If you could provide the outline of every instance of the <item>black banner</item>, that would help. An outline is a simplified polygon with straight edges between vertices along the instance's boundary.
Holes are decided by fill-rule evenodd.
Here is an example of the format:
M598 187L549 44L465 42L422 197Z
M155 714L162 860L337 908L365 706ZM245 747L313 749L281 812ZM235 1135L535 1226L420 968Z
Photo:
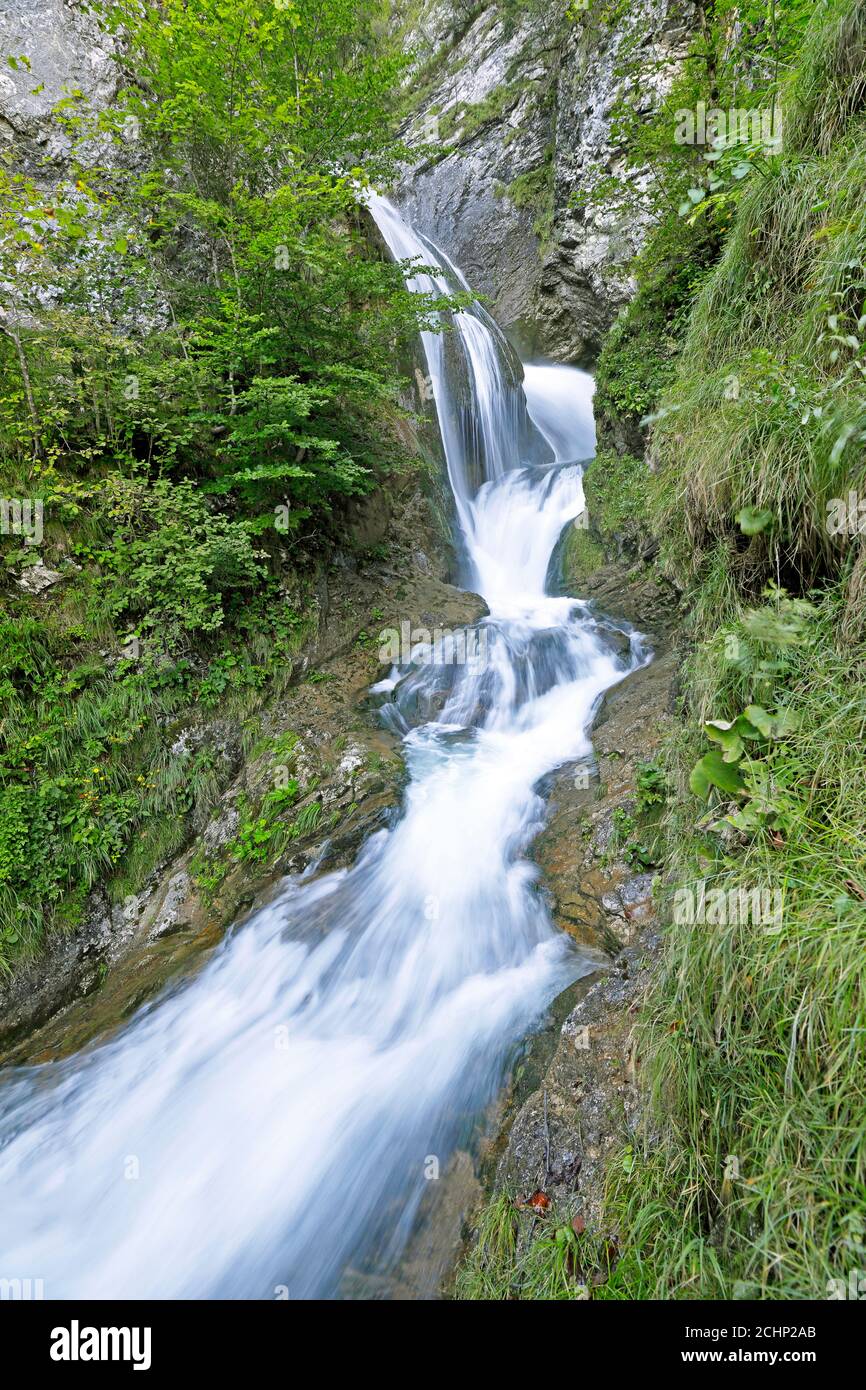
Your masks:
M862 1332L862 1316L853 1299L822 1303L578 1302L543 1313L537 1306L511 1310L501 1325L498 1314L453 1304L433 1306L422 1314L438 1341L423 1347L423 1374L432 1371L431 1345L439 1351L443 1373L465 1376L464 1351L456 1362L456 1348L446 1334L458 1333L461 1347L476 1346L482 1364L511 1349L548 1356L577 1368L606 1360L611 1372L685 1370L760 1368L771 1379L792 1369L826 1373L856 1362L856 1339ZM0 1325L8 1353L14 1346L16 1367L50 1373L52 1380L98 1374L100 1369L140 1376L187 1370L212 1370L222 1376L246 1372L264 1356L294 1373L286 1358L305 1347L310 1354L326 1356L332 1373L339 1369L341 1351L356 1374L358 1361L368 1364L377 1336L398 1334L415 1326L404 1305L392 1310L385 1325L367 1310L363 1323L354 1324L356 1303L326 1305L327 1324L319 1318L322 1305L286 1302L76 1302L0 1301ZM390 1343L382 1343L378 1353L393 1364Z

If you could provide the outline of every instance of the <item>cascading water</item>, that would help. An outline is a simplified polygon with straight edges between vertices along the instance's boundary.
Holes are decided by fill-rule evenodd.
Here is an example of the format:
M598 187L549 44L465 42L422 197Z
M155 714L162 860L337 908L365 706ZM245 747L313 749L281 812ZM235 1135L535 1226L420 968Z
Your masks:
M543 822L543 803L534 788L550 769L591 752L587 732L594 703L625 672L585 605L544 592L549 559L563 528L584 507L579 459L592 439L589 379L568 369L532 367L521 391L497 326L481 308L454 316L463 366L448 360L456 335L423 335L449 471L474 582L490 607L466 662L417 662L382 681L385 717L402 733L410 781L399 823L370 837L353 869L287 881L277 899L225 939L202 972L141 1010L117 1037L69 1060L8 1072L0 1089L0 1274L44 1279L46 1297L268 1297L286 1287L290 1297L340 1296L347 1270L383 1272L397 1260L413 1228L431 1155L442 1163L502 1083L508 1057L561 989L595 965L553 927L525 852ZM459 275L436 248L416 237L385 200L372 199L372 212L397 259L419 255L437 272L414 277L418 288L444 292ZM630 666L642 659L639 639L633 636ZM475 490L471 470L480 464L485 482Z

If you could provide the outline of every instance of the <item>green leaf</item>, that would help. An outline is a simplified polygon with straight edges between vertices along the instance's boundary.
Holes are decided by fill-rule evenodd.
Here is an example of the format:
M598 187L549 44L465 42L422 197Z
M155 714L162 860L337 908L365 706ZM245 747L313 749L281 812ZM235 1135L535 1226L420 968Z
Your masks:
M745 716L759 731L764 738L775 740L786 737L800 728L801 718L798 712L788 708L783 709L771 715L762 707L755 705L749 705L745 712Z
M744 750L742 738L734 723L726 721L709 721L704 724L704 730L707 737L721 745L723 760L728 763L734 762L741 757Z
M743 534L748 535L758 534L766 529L773 521L773 513L767 510L754 507L746 507L737 514L736 520Z
M773 722L772 717L763 707L756 705L749 705L745 711L745 716L749 721L760 733L764 737L769 739L772 735Z
M714 750L704 755L694 767L690 776L689 785L694 794L704 799L708 796L711 787L715 786L726 792L738 793L744 790L744 782L738 767L725 761L720 753Z

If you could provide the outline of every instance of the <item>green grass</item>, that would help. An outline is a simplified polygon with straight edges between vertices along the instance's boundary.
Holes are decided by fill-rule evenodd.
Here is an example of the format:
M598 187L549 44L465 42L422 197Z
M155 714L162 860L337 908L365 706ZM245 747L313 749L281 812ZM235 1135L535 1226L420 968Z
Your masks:
M605 545L618 544L623 540L633 543L645 527L649 490L646 466L643 461L630 454L618 454L612 450L602 448L588 466L584 475L584 485L586 504L593 527L600 535Z
M866 319L866 118L853 94L864 91L864 6L835 3L827 7L833 17L809 38L806 63L786 113L786 147L747 188L719 265L701 288L682 347L676 381L662 400L653 442L661 463L655 522L659 534L671 536L670 566L686 577L698 577L708 554L725 538L738 587L755 594L779 564L789 587L806 586L821 576L838 574L846 552L825 526L828 500L862 488L866 477ZM859 75L837 95L838 106L829 107L823 94L829 53L849 78L859 53ZM744 543L734 518L745 507L769 510L772 520L766 531Z
M520 83L500 83L478 103L457 102L439 117L437 129L438 139L444 143L455 142L461 144L470 139L485 126L499 121L518 103L524 91Z
M613 337L596 403L611 423L618 413L652 412L648 459L602 451L586 475L589 512L606 540L647 524L661 543L660 563L684 591L686 616L680 714L659 765L641 771L639 793L661 819L663 956L643 1006L636 1035L645 1114L608 1166L605 1226L617 1232L619 1259L609 1280L593 1289L593 1298L826 1298L830 1279L843 1279L866 1262L866 556L862 535L832 537L825 523L828 500L866 486L866 4L830 0L816 11L786 108L784 152L748 179L716 267L704 275L690 311L664 321L676 340L665 364L640 358L660 324L649 289ZM461 1283L468 1297L549 1297L558 1280L545 1229L527 1244L500 1232L508 1207L484 1213ZM734 720L749 704L794 710L800 722L786 737L751 745L741 792L694 794L689 774L711 747L705 722ZM706 893L779 892L778 918L688 922L675 910L678 892L703 884ZM643 254L644 276L667 261L671 241L665 227ZM530 1278L536 1257L546 1273Z
M458 1301L571 1301L601 1296L616 1299L634 1296L635 1269L629 1260L620 1260L614 1244L577 1227L567 1213L552 1206L540 1214L508 1193L500 1193L484 1204L476 1215L471 1245L458 1271L453 1294Z
M745 192L719 264L701 288L685 334L673 384L661 397L651 445L657 473L645 475L632 500L649 511L668 569L686 589L692 648L684 669L682 720L667 755L666 878L671 890L699 882L721 890L780 889L784 905L780 924L679 924L668 904L663 967L644 1009L639 1044L649 1123L629 1139L634 1162L611 1168L608 1206L634 1270L638 1297L826 1297L827 1281L863 1264L866 1181L866 1013L862 983L866 942L866 776L862 754L866 712L862 541L832 538L824 524L828 498L862 488L864 473L864 274L866 259L866 8L834 1L817 14L787 113L785 153ZM756 761L774 823L735 829L727 819L734 797L706 806L688 788L690 768L710 746L701 728L706 719L733 719L750 702L788 706L800 713L800 729ZM770 524L747 535L735 519L743 508L767 509Z
M678 925L669 912L663 972L643 1017L641 1051L653 1131L635 1144L635 1163L611 1181L611 1204L625 1239L637 1248L656 1297L823 1297L830 1277L842 1277L864 1258L863 1198L866 1191L866 1001L863 990L866 907L864 852L866 777L861 751L866 727L865 648L839 644L837 626L842 597L837 590L824 598L798 645L787 652L777 682L778 695L801 714L801 727L772 757L774 798L785 811L785 832L732 836L718 803L707 816L688 788L687 773L706 744L692 724L671 750L669 766L677 787L667 815L668 869L674 885L703 882L726 891L763 885L784 895L782 921L774 924ZM749 674L731 677L719 643L702 646L690 662L689 685L695 704L707 702L720 718L733 713L732 684L749 689ZM725 1175L733 1156L739 1176ZM666 1117L660 1142L658 1116Z

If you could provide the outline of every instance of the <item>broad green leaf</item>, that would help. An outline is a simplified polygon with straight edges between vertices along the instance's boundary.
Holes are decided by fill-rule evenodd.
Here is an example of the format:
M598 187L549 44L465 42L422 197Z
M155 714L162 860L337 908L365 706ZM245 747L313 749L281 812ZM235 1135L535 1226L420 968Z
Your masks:
M758 534L765 530L773 521L773 514L769 510L752 507L746 507L739 512L736 518L738 524L743 534L748 535Z
M695 795L706 798L712 785L730 793L740 793L744 788L743 778L737 766L725 761L719 752L711 751L703 756L692 770L689 781L690 787Z
M760 706L752 705L747 707L745 714L746 718L759 729L762 736L774 740L786 737L800 728L801 718L798 712L788 708L776 712L772 715Z
M721 745L723 760L728 763L735 762L742 754L744 750L743 741L734 723L723 721L707 721L703 727L707 737Z
M763 707L756 705L748 705L744 713L747 719L760 733L763 737L768 738L772 737L773 718Z

